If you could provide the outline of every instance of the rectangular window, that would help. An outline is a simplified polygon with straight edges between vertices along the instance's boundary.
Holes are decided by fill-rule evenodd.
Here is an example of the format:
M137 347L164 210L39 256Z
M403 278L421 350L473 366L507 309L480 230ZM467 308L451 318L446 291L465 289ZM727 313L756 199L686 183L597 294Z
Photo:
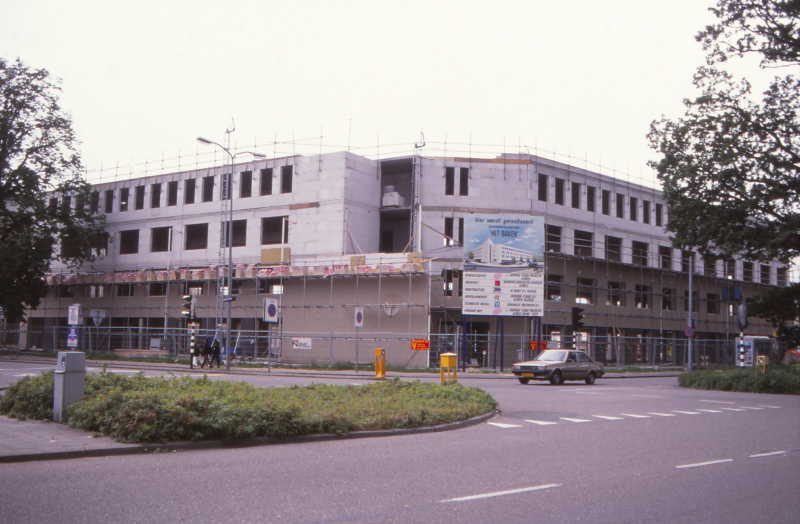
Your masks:
M281 166L281 193L283 194L292 193L293 173L293 165Z
M185 182L185 187L184 204L195 204L195 197L196 179L187 179Z
M76 298L76 286L68 285L60 285L55 288L55 292L56 298Z
M581 187L580 183L572 182L571 185L571 198L572 208L576 209L580 209L580 187Z
M650 220L651 210L651 205L650 201L646 200L643 200L643 207L642 222L645 224L650 224L651 218Z
M90 212L94 214L98 213L99 209L99 191L92 191L89 198Z
M203 223L201 224L193 224L185 226L185 250L194 250L207 249L208 245L208 223Z
M70 196L64 196L61 203L62 207L62 213L67 216L71 213L70 212L72 204L72 200Z
M558 226L546 225L545 228L545 251L561 253L561 244L562 228Z
M595 212L596 189L592 186L587 186L587 211L591 212Z
M262 218L261 244L263 245L284 244L288 243L288 217L279 217L266 217ZM283 242L281 242L281 233L283 230Z
M102 298L105 293L105 285L91 285L87 287L88 294L88 298Z
M141 185L135 188L135 210L140 210L144 209L145 186Z
M593 257L593 233L584 231L574 230L575 237L574 242L574 252L575 256L586 257Z
M455 169L454 167L445 167L445 195L450 196L454 195L455 187L455 181L454 177Z
M706 309L707 314L713 314L715 315L719 313L718 303L719 299L719 295L712 293L707 294Z
M692 312L699 312L699 291L692 291ZM684 290L684 311L688 313L689 307L688 296L688 290Z
M204 295L204 281L183 281L183 288L182 295L191 295L200 296Z
M564 180L556 177L555 182L555 204L563 206L564 204Z
M617 218L624 218L624 211L625 195L617 193L616 196L616 214Z
M171 251L171 227L159 227L151 229L151 252L164 252Z
M725 278L729 280L735 280L736 277L735 272L735 260L725 260Z
M636 284L634 292L635 300L635 305L637 309L650 309L650 302L649 298L652 291L650 286Z
M779 287L786 287L787 283L787 267L778 267L776 273L776 285Z
M116 297L134 297L135 285L130 283L121 283L116 285Z
M252 171L245 171L240 173L240 198L248 198L252 196Z
M626 303L625 298L626 283L622 282L614 282L608 281L608 295L606 305L625 307Z
M656 216L655 218L656 226L661 227L663 226L663 221L662 217L663 213L663 208L662 204L658 203L655 206L655 212Z
M673 311L674 309L673 299L674 293L673 289L669 288L662 288L662 311Z
M712 277L716 276L716 261L712 261L709 257L702 257L703 261L703 274L706 276Z
M107 214L113 213L114 190L110 189L104 192L105 212Z
M260 169L260 196L272 195L273 175L273 169L271 168Z
M381 231L379 241L379 252L384 253L390 253L394 252L393 235L393 231Z
M753 262L743 261L742 265L743 269L742 274L742 280L746 282L753 282L754 265Z
M178 181L169 181L167 188L167 206L171 207L172 206L177 206Z
M454 245L454 239L453 241L454 231L454 219L450 217L445 217L444 222L444 234L446 238L444 238L444 246L450 246Z
M454 270L444 270L444 296L453 296L453 278Z
M617 237L607 236L605 238L605 258L610 261L621 262L622 244L622 239Z
M578 304L594 304L594 280L589 278L577 278L576 300L574 301Z
M760 283L764 285L770 285L771 270L771 266L762 264L760 267Z
M638 221L638 199L635 197L630 197L629 202L630 210L629 217L631 221Z
M148 285L148 296L153 297L162 297L167 295L167 290L168 282L150 282Z
M602 190L602 214L608 216L610 215L610 191L606 190Z
M120 249L119 254L121 255L138 253L139 237L139 229L133 230L120 231Z
M120 188L120 193L119 212L123 212L128 210L129 192L129 188Z
M282 294L282 290L281 279L277 278L273 278L269 279L258 279L258 294Z
M99 238L93 243L92 248L94 254L99 257L105 257L108 251L108 244L110 236L108 232L104 232L104 234L99 236Z
M156 183L151 185L151 208L160 208L161 190L161 183Z
M246 226L247 222L246 218L241 220L234 220L232 223L232 232L231 234L233 242L233 247L242 247L246 245ZM222 222L221 233L221 238L220 245L226 248L230 246L226 239L228 230L229 221Z
M634 265L648 267L648 249L649 245L644 242L632 241L632 264Z
M458 242L462 247L464 243L464 219L459 217L458 222Z
M672 248L668 246L659 246L659 254L660 268L666 270L672 270Z
M202 203L213 202L214 176L207 176L203 177L202 192Z
M548 274L546 277L546 288L545 292L547 300L563 302L562 275L554 275Z
M538 174L538 200L542 202L548 202L547 194L548 196L548 175Z
M460 179L459 196L468 196L469 192L469 168L465 168L461 167L460 170Z
M48 211L52 212L56 212L57 211L58 203L58 198L49 198L48 203Z
M681 259L681 271L684 273L689 273L690 267L690 263L693 259L693 253L689 251L682 250Z

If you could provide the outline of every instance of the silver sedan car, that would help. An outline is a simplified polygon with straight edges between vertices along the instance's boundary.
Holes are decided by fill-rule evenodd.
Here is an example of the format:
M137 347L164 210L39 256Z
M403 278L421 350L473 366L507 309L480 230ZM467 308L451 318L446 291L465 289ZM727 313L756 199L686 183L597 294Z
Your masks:
M541 353L533 360L514 364L512 371L521 384L527 384L531 380L549 380L552 385L562 384L565 380L584 380L586 384L594 384L595 380L604 374L603 364L595 362L585 352L573 350L546 350Z

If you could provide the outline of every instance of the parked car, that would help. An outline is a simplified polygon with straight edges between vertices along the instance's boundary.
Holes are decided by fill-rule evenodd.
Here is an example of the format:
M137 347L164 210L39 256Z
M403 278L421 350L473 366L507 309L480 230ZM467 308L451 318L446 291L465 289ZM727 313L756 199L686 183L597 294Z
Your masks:
M530 380L549 380L551 384L561 384L567 380L583 380L588 384L594 384L596 378L602 377L604 373L603 364L595 362L585 352L573 350L545 350L533 360L519 363L513 365L512 371L521 384L528 384Z

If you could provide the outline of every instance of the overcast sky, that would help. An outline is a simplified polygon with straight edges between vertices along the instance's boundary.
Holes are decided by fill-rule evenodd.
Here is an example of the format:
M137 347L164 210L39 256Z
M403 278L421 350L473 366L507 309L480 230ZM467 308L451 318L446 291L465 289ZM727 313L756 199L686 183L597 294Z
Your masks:
M571 157L575 165L594 164L653 179L647 160L655 158L645 138L651 121L663 114L674 118L683 115L682 99L693 94L691 77L705 55L693 35L716 18L707 10L713 0L489 1L214 1L163 0L152 2L0 0L0 54L7 60L22 59L29 67L44 68L63 81L62 106L72 114L86 168L91 172L129 165L134 174L158 169L162 157L189 167L208 149L195 142L198 135L222 142L232 119L236 122L231 145L272 155L349 149L371 156L409 154L423 131L428 155L460 156L543 150ZM274 140L297 144L272 146Z

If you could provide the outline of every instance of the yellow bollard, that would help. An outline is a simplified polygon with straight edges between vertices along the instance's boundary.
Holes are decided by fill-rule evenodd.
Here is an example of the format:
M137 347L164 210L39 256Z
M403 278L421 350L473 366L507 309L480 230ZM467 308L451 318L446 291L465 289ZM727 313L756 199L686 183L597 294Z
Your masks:
M381 348L375 348L375 379L386 379L386 373L385 350Z
M454 353L442 353L440 356L440 377L443 384L450 380L457 381L457 355ZM452 378L450 374L452 371Z
M757 366L757 372L762 373L763 373L767 370L769 362L769 357L767 356L757 356L756 360Z

